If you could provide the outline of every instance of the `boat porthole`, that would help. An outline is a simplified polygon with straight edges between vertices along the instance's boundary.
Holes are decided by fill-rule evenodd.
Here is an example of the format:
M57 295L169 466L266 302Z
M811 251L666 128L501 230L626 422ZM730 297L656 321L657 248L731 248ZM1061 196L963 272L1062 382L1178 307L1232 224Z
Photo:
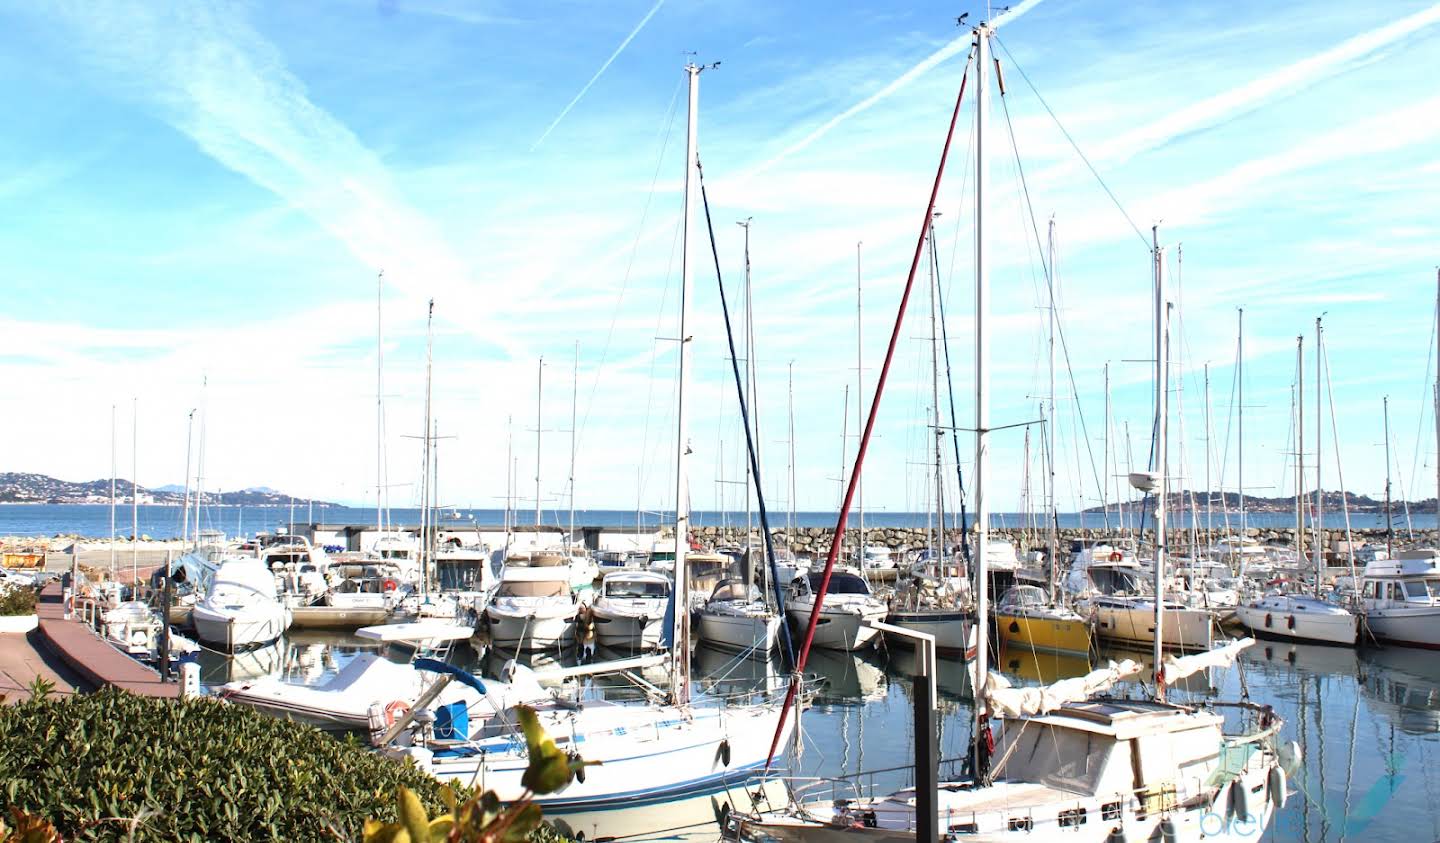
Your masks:
M1269 629L1272 625L1272 615L1267 613L1265 617L1265 627Z
M1020 628L1017 621L1011 621L1009 628L1010 633L1020 633Z
M1292 630L1295 628L1295 619L1294 615L1288 616L1287 627Z

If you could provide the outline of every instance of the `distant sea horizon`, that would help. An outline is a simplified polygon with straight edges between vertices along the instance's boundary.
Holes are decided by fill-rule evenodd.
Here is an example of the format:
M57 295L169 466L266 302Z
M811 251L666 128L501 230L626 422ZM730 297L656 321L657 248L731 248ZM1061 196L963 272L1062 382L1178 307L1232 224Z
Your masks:
M74 535L90 538L108 538L111 534L110 507L106 504L56 504L0 503L0 535L34 537ZM206 506L202 515L202 529L217 529L232 537L286 529L291 525L289 506ZM598 509L576 509L576 527L611 527L653 529L673 522L673 513ZM179 538L184 521L181 505L142 505L138 507L138 534L154 539ZM328 525L363 525L375 523L374 507L314 506L314 522ZM503 509L442 509L440 527L477 525L496 528L506 522ZM933 517L927 513L867 510L864 517L866 528L925 528ZM694 511L691 516L696 527L745 526L746 513ZM1248 513L1245 525L1261 529L1285 529L1295 525L1293 513ZM1061 528L1106 528L1107 521L1101 513L1062 513L1057 517ZM836 511L794 512L793 523L797 528L833 528ZM1415 514L1407 521L1402 510L1394 518L1395 531L1435 529L1435 513ZM991 527L1012 528L1043 523L1040 518L1019 513L991 513ZM411 529L420 523L419 508L391 508L388 523ZM1352 513L1349 525L1358 530L1384 527L1384 515ZM129 537L132 525L131 507L122 505L115 510L115 535ZM544 526L563 529L569 526L569 510L545 510ZM1215 530L1239 528L1239 514L1215 511L1212 523ZM1325 512L1324 527L1343 530L1346 521L1342 512ZM310 507L298 503L294 508L294 524L298 528L310 522ZM1178 530L1190 528L1189 513L1170 514L1170 525ZM786 528L792 516L783 512L769 515L772 529ZM533 510L514 513L520 526L534 524ZM1127 509L1125 528L1137 527L1139 512ZM846 526L859 528L859 514L852 511ZM1112 528L1122 528L1113 510L1107 523ZM1197 518L1198 526L1206 525L1203 511ZM751 522L758 528L759 519L756 513Z

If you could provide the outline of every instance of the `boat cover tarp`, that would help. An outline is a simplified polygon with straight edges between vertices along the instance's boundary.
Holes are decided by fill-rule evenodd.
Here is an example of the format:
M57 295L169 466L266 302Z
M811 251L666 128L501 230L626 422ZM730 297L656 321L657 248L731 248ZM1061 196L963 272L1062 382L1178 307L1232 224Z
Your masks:
M1110 688L1116 682L1140 672L1143 666L1132 660L1127 659L1117 663L1112 661L1105 667L1094 670L1084 676L1067 679L1040 687L1013 687L1007 678L991 671L985 688L985 698L993 711L1004 717L1032 716L1045 714L1069 702L1083 701ZM973 681L975 662L970 662L970 670Z
M1247 638L1232 641L1222 646L1209 651L1181 657L1167 656L1164 661L1163 677L1165 684L1171 684L1210 667L1228 668L1234 663L1242 651L1255 643L1255 638Z

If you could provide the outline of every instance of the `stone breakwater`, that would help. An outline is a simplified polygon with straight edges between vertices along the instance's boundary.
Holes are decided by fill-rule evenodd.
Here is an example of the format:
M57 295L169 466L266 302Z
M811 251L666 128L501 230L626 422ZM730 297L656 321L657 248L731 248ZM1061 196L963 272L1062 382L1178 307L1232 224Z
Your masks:
M781 526L770 531L777 547L788 547L798 552L822 553L828 550L834 533L833 528L795 528L792 534ZM882 545L893 550L926 547L930 540L927 530L910 528L875 528L865 530L865 544ZM1240 531L1178 529L1170 531L1171 549L1182 552L1190 548L1193 540L1203 549L1216 541ZM990 536L1013 542L1018 549L1042 549L1048 540L1046 532L1013 528L991 528ZM745 527L721 527L708 526L694 528L695 539L706 545L731 543L744 544L746 533ZM1295 547L1295 530L1250 528L1245 531L1246 537L1264 544L1288 547ZM1099 528L1064 528L1059 531L1060 544L1066 548L1074 540L1114 537L1122 531ZM1395 531L1393 542L1396 549L1433 544L1440 540L1440 535L1432 531ZM1355 529L1350 532L1350 540L1357 548L1365 543L1384 544L1387 532L1382 529ZM1330 552L1345 552L1347 539L1346 530L1321 530L1326 550ZM853 547L859 540L859 529L845 530L844 544ZM960 532L952 529L947 535L951 543L958 543ZM1153 541L1154 530L1147 528L1143 533L1143 542ZM1304 539L1307 550L1313 542L1313 533L1307 530ZM757 527L749 534L758 540L761 534ZM666 528L661 535L670 536L674 533ZM1135 535L1133 530L1123 535Z

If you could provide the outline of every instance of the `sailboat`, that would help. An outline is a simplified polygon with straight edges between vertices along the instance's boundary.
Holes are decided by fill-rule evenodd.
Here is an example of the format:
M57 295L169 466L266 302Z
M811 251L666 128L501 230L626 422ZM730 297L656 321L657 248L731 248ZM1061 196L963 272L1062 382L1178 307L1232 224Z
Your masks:
M977 78L976 133L976 304L977 370L975 495L976 507L978 644L971 676L977 699L969 780L935 783L934 771L915 771L928 788L909 787L883 797L850 799L836 793L828 798L797 799L780 811L735 815L729 830L739 839L762 841L1059 840L1249 840L1261 835L1288 792L1274 743L1282 723L1270 708L1243 702L1226 705L1244 725L1239 733L1226 734L1227 719L1215 703L1210 710L1167 702L1165 686L1206 668L1231 664L1254 639L1236 641L1214 651L1162 661L1162 638L1155 636L1155 698L1119 699L1098 696L1117 682L1140 671L1140 665L1128 660L1041 688L1016 688L989 668L985 547L988 541L988 345L985 330L989 284L983 225L986 181L985 140L992 26L984 23L974 28L973 71ZM1164 349L1163 251L1155 244L1154 261L1157 319L1155 471L1139 479L1163 497L1166 491L1166 373ZM1163 509L1156 521L1155 583L1158 594L1165 570L1166 528ZM1002 721L999 739L992 738L991 718ZM1154 603L1157 630L1162 603Z
M703 67L686 64L689 86L680 333L681 338L676 438L675 575L668 636L673 655L668 659L670 688L663 699L653 692L644 704L625 704L600 699L577 706L568 700L546 699L535 705L541 725L552 735L565 735L587 761L602 762L560 792L533 797L549 815L666 803L681 797L715 792L746 781L767 764L772 733L792 734L793 722L781 729L781 706L766 698L741 704L698 704L691 699L687 558L690 528L688 475L689 449L686 412L693 341L688 318L692 298L692 205L699 195L697 148L698 83ZM397 725L385 752L410 759L437 778L492 790L505 803L531 794L522 781L529 760L511 710L474 731L462 730L460 736L438 740L428 718L407 718ZM565 670L568 675L630 669L624 661Z
M1360 600L1369 630L1377 639L1406 646L1440 649L1440 551L1431 547L1397 552L1394 559L1375 559L1367 563L1363 573ZM1436 375L1436 441L1440 444L1440 373ZM1436 324L1440 327L1440 270L1437 270ZM1437 489L1440 489L1440 461L1437 461Z
M1358 639L1359 617L1347 608L1325 598L1322 594L1324 554L1318 551L1317 543L1313 592L1309 594L1273 591L1236 608L1236 616L1242 624L1260 636L1311 643L1321 643L1354 646ZM1297 337L1297 453L1304 453L1303 400L1303 358L1303 337ZM1317 382L1316 387L1318 412L1322 391L1319 376L1322 358L1320 323L1318 318L1316 353ZM1303 489L1303 463L1297 470L1297 489ZM1317 411L1317 428L1323 431L1323 425ZM1297 532L1297 540L1303 539L1303 532ZM1304 493L1297 491L1297 500ZM1297 511L1297 522L1302 517Z

